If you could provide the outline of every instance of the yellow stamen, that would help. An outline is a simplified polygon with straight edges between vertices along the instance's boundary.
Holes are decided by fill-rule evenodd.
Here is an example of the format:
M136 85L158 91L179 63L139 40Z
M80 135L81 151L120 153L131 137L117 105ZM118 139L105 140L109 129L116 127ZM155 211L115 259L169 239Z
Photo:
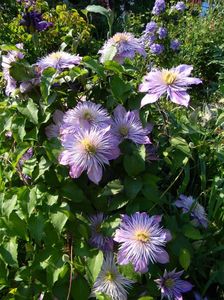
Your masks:
M93 118L90 112L86 111L85 113L84 111L83 118L86 120L91 121Z
M93 143L87 138L85 139L83 139L82 142L81 142L84 147L84 148L87 152L91 154L95 154L96 152L96 148L94 144L93 146Z
M114 274L108 271L105 276L105 279L109 281L113 281L114 279Z
M162 73L162 78L167 85L171 85L176 80L177 74L175 72L167 70L163 70Z
M169 279L165 280L165 283L164 283L166 287L171 288L173 286L174 282L170 277Z
M119 129L120 134L123 136L127 136L128 132L129 131L127 127L123 126L122 125Z
M137 240L146 243L144 242L148 242L150 237L148 233L141 231L137 231L135 235L135 236Z
M129 39L127 35L123 33L118 33L114 35L113 39L115 43L118 43L122 41L128 41L128 39Z
M60 59L61 57L61 53L60 52L56 52L51 54L51 58L56 59Z

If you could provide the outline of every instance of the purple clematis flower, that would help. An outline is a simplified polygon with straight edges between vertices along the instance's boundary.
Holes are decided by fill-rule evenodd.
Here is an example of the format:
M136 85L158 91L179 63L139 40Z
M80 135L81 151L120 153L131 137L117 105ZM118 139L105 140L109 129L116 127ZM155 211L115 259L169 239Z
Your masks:
M150 49L151 53L157 55L159 55L163 53L164 51L164 46L160 44L157 44L153 43L155 44L151 44Z
M143 45L139 39L135 38L133 34L128 32L125 32L121 33L117 33L111 38L107 41L105 43L103 47L97 52L101 54L100 60L101 64L108 60L114 60L120 63L121 64L123 64L125 58L128 58L133 59L137 53L145 57L146 53ZM109 54L112 53L113 55Z
M166 297L170 300L183 300L182 293L185 293L189 291L193 288L193 285L187 281L180 279L180 277L183 273L185 271L176 272L176 269L172 270L174 271L168 272L165 269L163 276L158 279L154 280L158 285L158 287L161 291L161 296L162 298Z
M152 14L157 15L159 15L165 11L166 7L166 5L165 0L156 0L152 11Z
M171 101L177 104L182 105L187 107L189 103L190 97L187 91L190 85L195 84L199 84L203 82L198 78L190 77L191 72L193 69L193 67L189 65L180 65L177 67L175 67L169 70L166 69L158 70L155 69L148 73L143 79L143 83L139 87L139 91L148 93L143 97L141 103L141 107L147 104L156 102L159 98L165 94L169 97Z
M97 293L103 293L109 296L111 300L127 300L127 289L131 288L133 281L130 280L126 278L119 273L114 261L113 254L108 252L105 256L101 270L93 286L91 295L92 297L96 296Z
M190 215L192 218L195 225L198 226L200 225L204 227L205 228L207 228L208 224L208 222L206 214L203 206L198 203L194 198L190 196L188 197L184 195L180 195L178 200L175 201L175 206L179 208L182 208L183 213L190 213Z
M186 6L184 2L183 1L179 1L179 3L178 1L174 7L177 11L182 11L186 10L187 7Z
M40 32L43 31L47 30L48 28L53 26L53 24L52 22L48 22L44 20L43 21L42 14L36 11L28 11L27 13L22 16L22 20L20 21L20 25L25 26L26 26L29 32L36 31Z
M113 251L113 238L108 236L105 236L102 232L101 227L103 223L106 219L103 213L97 213L97 214L92 216L88 219L90 219L91 226L90 224L91 232L91 237L89 241L92 246L101 250L104 252L111 251Z
M77 65L79 65L82 59L79 55L75 55L62 51L57 51L59 52L54 52L41 59L37 62L37 66L40 70L41 72L45 69L49 67L50 67L54 68L60 72L64 71L63 70L72 68Z
M45 129L45 133L48 139L55 138L59 137L60 131L60 129L63 124L63 119L65 114L61 111L60 110L56 110L53 114L53 120L54 124L52 124L48 125Z
M93 127L89 129L80 127L78 130L70 134L64 135L62 143L64 150L59 157L59 162L63 165L69 165L70 169L70 176L73 178L77 178L86 170L89 179L94 183L98 184L102 177L103 169L103 164L109 164L109 160L116 159L120 154L120 152L117 139L110 133L110 126L102 129L100 128L95 128Z
M2 58L2 62L3 76L7 83L5 92L7 96L9 96L15 91L17 87L17 83L15 79L10 75L10 70L12 63L13 63L24 58L24 54L19 51L15 50L7 52L7 55L3 55ZM16 47L19 49L23 49L23 44L16 44Z
M154 21L150 21L150 22L146 24L146 27L144 31L146 33L155 33L158 27L157 23Z
M112 131L117 138L118 138L119 142L121 142L125 139L129 139L133 141L134 143L139 144L149 144L151 143L149 138L148 135L151 131L153 126L149 126L145 128L144 129L140 120L139 114L138 110L133 111L128 111L128 113L122 105L118 105L115 109L114 112L114 116L112 126Z
M166 28L162 27L160 27L157 32L159 36L159 39L163 39L167 37L168 32Z
M181 43L179 40L175 39L176 40L171 40L170 44L170 48L174 51L176 52L177 51L180 49Z
M145 213L137 212L130 216L124 214L121 221L120 228L116 230L114 240L121 244L119 248L117 260L118 264L125 265L129 263L133 264L136 272L144 273L148 271L148 267L149 263L159 262L164 264L169 262L169 257L167 252L163 248L168 241L171 240L171 235L169 231L162 228L159 223L161 222L161 216L154 216L150 217Z
M65 129L75 130L78 127L86 128L95 127L107 127L110 123L110 118L107 111L99 104L96 104L90 101L82 101L84 102L79 102L75 108L73 109L68 110L65 114L64 119L64 124Z

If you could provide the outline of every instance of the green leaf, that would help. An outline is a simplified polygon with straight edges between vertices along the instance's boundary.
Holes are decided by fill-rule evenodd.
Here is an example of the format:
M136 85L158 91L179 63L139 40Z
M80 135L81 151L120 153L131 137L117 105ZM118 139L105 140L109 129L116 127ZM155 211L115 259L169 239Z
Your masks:
M68 207L65 203L60 206L60 210L53 212L50 213L50 219L54 227L57 231L60 234L66 223L68 219L68 215L66 214L64 210L69 208Z
M82 62L83 60L84 65L91 69L92 70L100 76L100 77L105 78L104 69L102 65L96 60L95 60L88 56L84 56Z
M124 72L124 67L117 62L113 60L108 60L110 61L105 61L104 66L106 70L109 70L114 72L115 73L120 74Z
M90 292L90 289L86 280L86 279L79 275L73 280L71 294L73 298L73 299L77 299L88 300Z
M190 156L191 152L188 144L183 138L179 137L174 137L170 139L170 142L173 147L179 150L188 156Z
M106 196L115 195L119 193L123 190L123 185L122 185L120 180L116 179L117 180L114 180L110 182L103 188L101 196Z
M61 191L63 196L64 197L69 199L73 201L74 202L79 203L84 201L85 200L85 196L82 190L73 182L69 182L67 181L62 187Z
M18 117L17 115L17 117L12 124L11 131L12 129L13 135L14 137L17 142L23 141L24 138L26 134L25 127L26 119L25 121L24 117Z
M13 267L17 267L18 264L17 259L17 247L18 247L17 243L17 239L16 237L12 237L8 242L3 243L0 247L0 255L4 262Z
M98 13L107 17L108 17L109 14L109 10L108 10L102 6L98 5L88 5L86 8L87 11L89 12Z
M201 234L199 230L193 227L193 225L189 224L185 225L184 224L183 231L184 235L189 238L194 240L198 240L203 238L202 237Z
M2 214L7 216L8 219L10 215L14 209L16 205L17 201L17 195L13 195L12 198L8 199L5 199L2 205Z
M4 261L0 259L0 271L1 269L0 276L0 289L6 286L7 284L8 286L8 272L7 267Z
M111 90L114 97L119 100L125 100L127 97L129 92L131 91L132 87L127 81L127 83L117 75L114 75L111 80L110 83Z
M95 282L96 279L101 269L101 268L103 261L103 252L99 251L97 255L93 257L89 257L87 261L87 273L89 276L91 281L94 282Z
M189 251L187 249L183 248L182 248L179 255L179 261L181 265L184 269L185 270L187 270L190 265L191 260L191 256Z
M124 183L124 187L125 191L126 194L129 199L134 199L137 195L141 189L143 184L141 180L136 178L125 177Z
M150 296L144 296L140 298L137 299L140 300L154 300L154 298Z
M34 68L31 66L26 62L17 61L12 63L10 69L10 74L15 80L20 81L28 81L35 77L35 75Z
M145 170L145 149L144 145L140 147L132 154L130 156L129 154L124 156L124 160L123 161L124 167L129 176L135 176L139 174Z
M28 103L24 103L17 106L18 111L23 115L31 122L36 125L38 124L38 108L36 104L35 104L31 98L30 100L29 98Z
M46 171L48 171L52 163L44 157L42 156L38 165L38 168L36 172L35 173L35 181L41 177Z
M112 61L117 52L117 49L115 45L110 45L112 46L108 46L104 51L101 56L101 59L103 63L105 62Z
M32 215L30 219L28 224L31 237L34 238L37 243L39 243L43 237L45 224L45 220L41 213L36 214L38 215Z
M41 82L40 87L41 93L43 97L44 101L45 99L45 102L50 94L51 86L52 85L54 80L56 76L56 69L50 67L46 69L45 69L42 74L41 77Z

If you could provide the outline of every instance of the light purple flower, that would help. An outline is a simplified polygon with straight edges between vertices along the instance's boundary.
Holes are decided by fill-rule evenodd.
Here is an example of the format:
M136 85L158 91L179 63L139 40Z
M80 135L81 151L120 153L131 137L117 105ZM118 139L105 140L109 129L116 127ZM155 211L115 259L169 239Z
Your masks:
M152 11L152 14L157 15L159 15L165 11L166 7L166 5L165 0L156 0Z
M109 160L116 159L120 155L120 151L118 147L118 142L116 138L110 133L110 126L104 129L92 127L89 129L80 127L78 130L70 134L64 135L62 143L64 150L59 157L59 162L63 165L69 165L70 169L70 176L73 178L77 178L81 175L83 171L87 170L87 174L89 179L94 183L98 184L102 177L104 164L109 164Z
M146 33L155 33L158 27L157 23L153 21L152 21L148 23L147 22L146 27L144 31Z
M163 53L164 51L164 46L160 44L154 44L156 43L152 44L150 47L150 50L152 54L159 55Z
M207 228L208 224L208 222L206 214L203 206L198 203L194 198L190 196L188 197L184 195L180 195L178 200L175 201L175 206L179 208L182 208L182 212L185 213L190 213L190 215L192 218L195 225L198 226L200 225L206 228Z
M185 271L176 272L176 269L172 270L174 271L168 272L165 269L163 276L156 280L154 281L158 284L158 288L161 290L161 294L162 298L165 297L169 299L170 300L183 300L182 293L185 293L189 291L193 288L193 285L187 281L180 279L180 277L183 273Z
M2 58L2 62L3 76L7 83L5 92L7 96L9 96L15 91L17 87L17 83L15 79L10 75L10 69L13 63L24 58L24 54L19 51L15 50L14 50L7 52L7 55L3 55ZM16 47L19 49L23 49L23 44L16 44Z
M92 216L88 219L90 219L91 226L90 224L91 233L91 237L89 241L92 246L101 250L105 252L109 251L113 251L113 238L105 235L102 231L101 227L106 218L103 213L97 213L97 214Z
M184 11L186 8L186 6L184 2L183 1L179 1L179 3L178 1L174 7L177 11Z
M41 59L37 62L37 66L40 70L41 72L45 69L49 67L50 67L54 68L60 72L64 71L63 70L72 68L75 66L80 64L82 59L79 55L75 55L62 51L57 51L59 52L54 52Z
M163 39L167 37L168 32L166 28L162 27L160 27L157 32L159 36L159 39Z
M150 262L153 263L158 262L163 264L168 263L169 259L169 255L163 248L167 242L171 239L171 235L169 231L162 228L159 223L161 222L161 216L154 216L150 217L145 213L137 212L130 216L124 214L121 221L120 228L116 230L114 240L119 243L120 243L117 260L118 264L125 265L129 263L133 264L136 272L144 273L148 271L148 266Z
M203 82L200 79L192 77L190 77L193 67L189 65L179 65L178 67L174 67L168 71L167 69L157 70L155 69L148 73L143 79L143 83L139 87L139 91L147 93L143 98L141 102L141 107L147 104L156 102L159 98L165 94L169 97L171 101L177 104L182 105L187 107L189 103L190 97L187 91L190 85L195 84L199 84Z
M60 129L63 124L63 119L65 114L61 111L60 110L56 110L53 114L53 123L49 125L45 128L45 133L48 139L55 138L53 137L57 138L58 137L60 133Z
M127 289L131 288L133 281L130 280L124 277L119 273L114 261L113 254L109 253L105 255L105 256L101 270L93 286L91 294L92 297L96 296L97 293L103 293L107 295L113 300L127 300Z
M155 161L159 160L159 158L157 154L157 149L153 144L149 144L145 146L146 154L146 161L151 162L151 161Z
M149 126L145 128L143 128L139 115L139 111L138 110L130 111L127 112L123 106L119 105L115 108L114 112L114 116L112 126L112 130L115 136L118 138L119 142L121 142L125 139L128 139L133 141L134 143L139 144L149 144L151 143L149 138L148 135L151 131L152 127Z
M74 109L71 109L66 112L63 120L65 125L63 126L67 129L75 130L78 126L78 128L83 127L81 128L100 127L107 127L110 123L110 118L107 111L99 104L96 104L90 101L82 101L84 102L79 102Z
M171 40L170 44L170 48L174 51L178 51L180 49L181 43L179 40L175 39L176 40Z
M128 58L133 59L137 53L145 57L146 53L143 45L139 39L135 38L133 34L128 32L125 32L121 33L117 33L111 38L107 41L105 43L102 48L97 52L101 54L100 60L101 64L108 60L114 60L120 63L121 64L123 63L125 58ZM113 53L110 56L109 53Z

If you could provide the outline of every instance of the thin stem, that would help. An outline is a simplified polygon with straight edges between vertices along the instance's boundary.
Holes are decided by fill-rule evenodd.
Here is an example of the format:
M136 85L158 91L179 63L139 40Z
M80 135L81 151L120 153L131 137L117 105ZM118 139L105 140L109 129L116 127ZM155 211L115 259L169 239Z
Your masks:
M69 243L70 249L70 270L69 283L69 287L67 296L66 300L69 300L70 298L71 291L72 285L73 268L72 260L73 258L73 241L71 236Z

